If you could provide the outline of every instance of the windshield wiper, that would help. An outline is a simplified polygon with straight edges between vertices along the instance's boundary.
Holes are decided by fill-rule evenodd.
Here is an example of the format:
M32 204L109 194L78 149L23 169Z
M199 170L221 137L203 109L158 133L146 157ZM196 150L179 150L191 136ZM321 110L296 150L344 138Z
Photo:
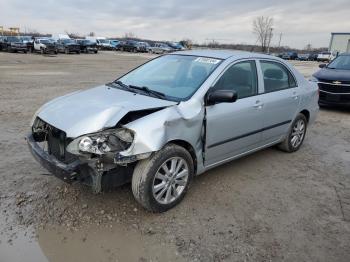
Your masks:
M152 90L145 86L140 87L138 86L132 85L128 85L119 80L115 81L114 81L110 84L116 84L124 89L128 91L135 92L135 90L140 90L145 92L158 98L159 98L163 99L167 97L166 96L165 94L158 91Z
M133 92L135 91L133 90L127 85L122 82L123 81L118 80L116 81L112 81L114 82L110 83L111 85L116 84L121 87L125 90Z
M129 85L129 88L131 88L143 91L156 97L159 98L163 99L167 97L166 96L164 93L150 89L149 88L145 86L139 87L140 86Z

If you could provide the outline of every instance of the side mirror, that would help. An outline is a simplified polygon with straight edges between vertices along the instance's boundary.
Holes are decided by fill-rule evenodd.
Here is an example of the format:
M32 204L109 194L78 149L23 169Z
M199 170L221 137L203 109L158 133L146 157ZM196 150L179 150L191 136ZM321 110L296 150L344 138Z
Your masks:
M320 63L319 68L324 68L328 65L326 64L321 64Z
M232 103L236 101L237 99L237 95L236 91L230 90L215 90L217 91L210 92L207 97L207 105L213 105L219 103Z

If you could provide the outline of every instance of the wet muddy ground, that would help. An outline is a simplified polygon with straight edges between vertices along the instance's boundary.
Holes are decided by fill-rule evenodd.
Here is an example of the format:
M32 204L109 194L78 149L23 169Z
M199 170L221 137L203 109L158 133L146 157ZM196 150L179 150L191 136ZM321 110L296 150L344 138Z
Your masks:
M96 55L69 55L49 56L0 53L0 256L1 261L212 261L350 261L350 110L322 108L315 124L309 128L303 147L297 153L289 154L270 148L214 169L196 178L184 201L177 207L163 214L153 214L145 211L135 203L129 184L114 191L95 195L82 185L67 185L51 176L31 157L24 140L32 115L44 103L55 97L80 89L86 89L113 80L130 69L150 59L150 55L131 54L112 52L102 52ZM307 77L317 70L317 62L294 62L295 66Z

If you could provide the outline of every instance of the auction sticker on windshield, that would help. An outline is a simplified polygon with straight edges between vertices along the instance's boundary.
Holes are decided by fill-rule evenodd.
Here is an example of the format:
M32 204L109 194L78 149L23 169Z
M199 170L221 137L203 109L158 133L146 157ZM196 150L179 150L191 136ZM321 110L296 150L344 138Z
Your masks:
M214 64L218 64L221 60L211 58L199 57L194 61L204 63Z

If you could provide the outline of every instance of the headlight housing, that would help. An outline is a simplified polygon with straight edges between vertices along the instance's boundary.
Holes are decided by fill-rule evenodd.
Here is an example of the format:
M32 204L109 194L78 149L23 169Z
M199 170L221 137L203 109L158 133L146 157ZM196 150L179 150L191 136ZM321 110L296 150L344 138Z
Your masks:
M72 141L67 147L67 151L73 154L90 153L100 155L106 154L110 152L119 152L127 150L131 145L134 139L134 134L131 130L124 128L118 128L104 131L97 133L86 135L78 138Z

